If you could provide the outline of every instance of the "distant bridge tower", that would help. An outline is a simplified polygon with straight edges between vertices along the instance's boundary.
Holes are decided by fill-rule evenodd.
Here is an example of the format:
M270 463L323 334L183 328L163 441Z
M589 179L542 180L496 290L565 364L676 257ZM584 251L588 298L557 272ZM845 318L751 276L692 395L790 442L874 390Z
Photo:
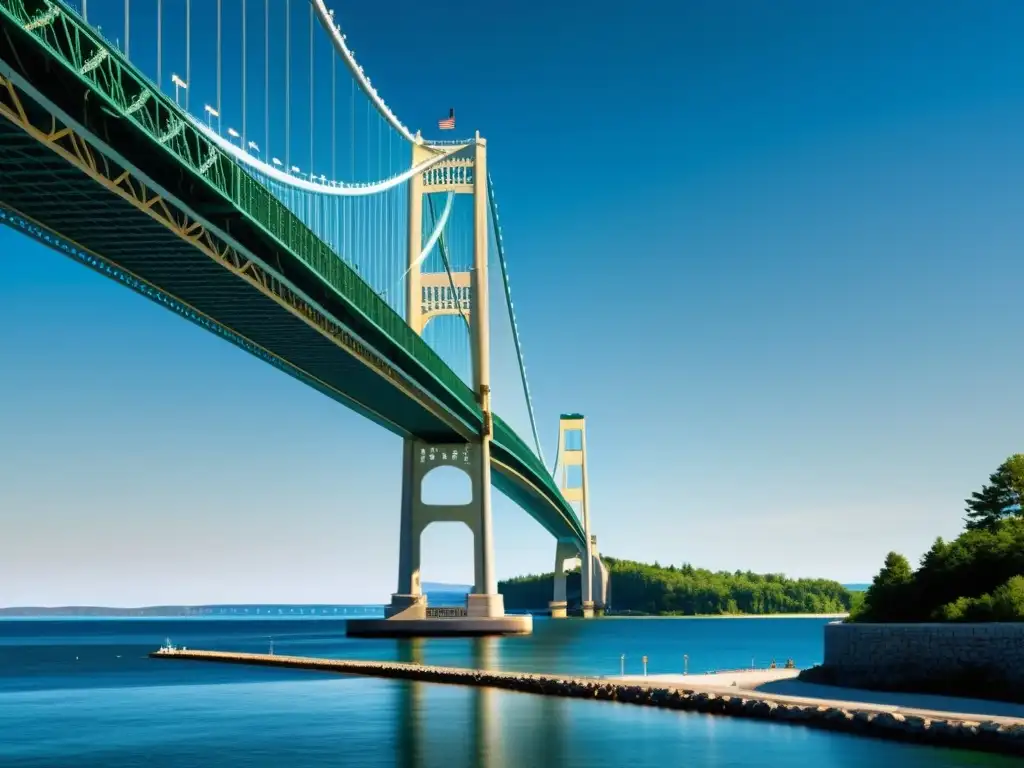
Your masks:
M581 565L581 596L583 616L587 618L593 616L595 609L602 613L607 604L609 582L607 570L596 551L596 537L591 534L590 522L586 427L585 417L580 414L562 414L559 421L558 462L556 469L556 480L564 498L578 509L585 533L586 545L582 552L577 542L560 540L556 544L556 555L554 573L554 593L550 606L552 618L565 618L568 608L565 571L567 566L579 560Z
M484 418L481 433L473 442L457 444L437 444L406 438L403 449L403 475L398 588L386 612L387 616L414 619L426 617L426 597L422 594L420 544L423 531L433 522L464 522L474 535L474 587L467 601L468 617L504 617L503 596L498 592L495 574L491 495L491 453L492 425L490 394L490 342L488 296L488 237L489 209L485 141L477 134L470 159L446 160L427 173L414 174L409 182L407 306L407 324L420 335L429 320L436 315L467 313L471 325L474 389ZM441 192L473 195L473 267L470 272L453 273L451 281L446 273L423 273L418 258L423 247L423 195ZM470 475L472 500L464 505L432 505L422 502L422 481L433 468L444 466L455 466ZM418 134L411 163L415 166L438 152L421 143Z

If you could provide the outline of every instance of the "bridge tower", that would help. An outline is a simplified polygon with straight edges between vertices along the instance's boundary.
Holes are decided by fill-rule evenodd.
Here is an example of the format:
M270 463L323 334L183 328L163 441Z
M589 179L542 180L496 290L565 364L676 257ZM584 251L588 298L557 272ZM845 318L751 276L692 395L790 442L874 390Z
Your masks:
M602 612L607 604L609 582L607 570L598 555L596 537L591 534L587 461L586 420L582 414L562 414L559 422L557 483L565 499L577 507L584 527L586 543L582 551L576 542L560 540L556 542L556 553L554 573L554 593L550 606L552 618L563 618L567 615L566 567L579 559L581 566L581 596L583 617L593 617L595 610Z
M491 495L491 462L490 341L488 291L488 235L489 209L485 141L477 133L470 159L454 159L435 167L442 170L415 175L409 180L408 264L406 304L407 324L420 335L433 316L466 313L470 323L474 389L484 417L480 435L470 443L437 445L412 438L404 441L398 588L386 613L389 618L414 619L426 617L426 599L421 586L420 540L426 527L435 522L464 522L474 536L474 587L467 600L468 618L492 618L504 616L503 596L498 592L495 574ZM468 272L424 273L418 260L423 244L422 219L424 194L438 192L467 194L473 197L473 268ZM429 505L422 501L422 480L432 469L444 465L458 467L471 477L472 501L463 505ZM437 150L423 144L417 133L412 160L414 166L436 155ZM471 172L444 173L443 169L458 167Z

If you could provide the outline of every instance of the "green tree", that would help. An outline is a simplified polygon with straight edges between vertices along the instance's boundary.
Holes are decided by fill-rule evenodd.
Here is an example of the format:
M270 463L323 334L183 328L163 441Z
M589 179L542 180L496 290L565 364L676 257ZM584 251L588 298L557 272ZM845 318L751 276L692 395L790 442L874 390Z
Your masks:
M949 543L938 537L922 558L919 569L912 574L906 560L895 553L890 553L883 568L866 594L863 604L851 611L850 621L1024 621L1024 511L1020 508L1024 494L1024 454L1014 454L1001 464L983 487L967 500L966 530Z
M990 594L986 593L977 597L962 597L941 607L935 614L936 618L948 621L982 622L990 621L1018 622L1024 619L1024 576L1016 575L998 587Z
M993 620L1015 622L1024 620L1024 575L1017 575L1012 577L992 593Z
M879 588L889 588L895 586L902 586L910 582L913 574L908 561L903 555L893 551L887 554L883 567L873 580L872 587Z
M677 568L652 565L606 557L604 561L611 575L613 609L662 614L708 614L816 612L839 613L848 611L852 602L851 593L836 582L819 579L790 579L778 574L761 575L748 572L714 572L687 564ZM506 607L516 609L541 609L552 598L553 574L519 577L499 584L499 589L505 596ZM567 579L567 593L571 604L580 598L578 572Z
M865 604L851 611L850 621L1024 621L1024 516L1011 516L995 522L992 528L966 530L950 543L938 539L922 560L921 567L907 579L908 567L891 554L886 564L865 596Z
M988 483L966 500L966 528L971 529L991 529L1001 520L1010 516L1020 516L1024 513L1021 503L1024 498L1024 453L1011 455L991 476Z
M906 557L896 552L889 552L882 568L874 578L864 597L864 603L857 615L858 620L875 621L899 621L910 620L914 601L910 598L914 585L914 575Z

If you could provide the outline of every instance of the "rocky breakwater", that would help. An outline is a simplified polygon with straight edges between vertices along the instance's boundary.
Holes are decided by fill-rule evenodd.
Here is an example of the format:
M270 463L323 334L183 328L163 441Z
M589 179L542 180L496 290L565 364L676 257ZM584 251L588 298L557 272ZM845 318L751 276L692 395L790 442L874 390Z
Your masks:
M607 701L716 715L724 715L789 723L835 731L928 744L1024 755L1024 721L1007 718L977 720L961 715L930 713L893 712L871 706L832 706L803 699L750 692L739 694L691 690L683 686L659 686L607 681L597 678L546 675L431 666L407 663L355 661L260 654L173 650L156 652L150 655L156 658L288 667L438 683L482 686L535 694Z

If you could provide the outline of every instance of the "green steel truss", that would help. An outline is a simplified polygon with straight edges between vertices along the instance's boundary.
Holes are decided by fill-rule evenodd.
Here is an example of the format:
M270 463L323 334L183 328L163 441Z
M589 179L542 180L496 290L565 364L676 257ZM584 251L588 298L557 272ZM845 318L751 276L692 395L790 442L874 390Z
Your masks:
M187 242L103 190L92 179L0 117L0 202L24 215L49 243L71 241L113 277L112 268L148 286L142 293L170 307L169 300L204 318L202 324L397 433L435 440L461 440L478 433L483 418L473 392L365 281L237 162L203 137L179 108L62 3L45 0L0 0L0 65L14 77L21 76L38 97L31 108L46 107L46 120L65 114L95 145L82 150L90 163L98 160L128 176L135 173L172 193L160 206L173 208L169 197L182 201L209 233L222 232L248 255L254 269L271 282L305 297L319 325L337 335L349 329L363 344L382 355L409 382L427 394L443 412L441 417L423 404L388 402L397 396L373 374L312 331L207 258L196 258ZM495 484L557 537L584 541L582 526L538 457L506 423L494 415ZM198 305L217 308L204 313Z

